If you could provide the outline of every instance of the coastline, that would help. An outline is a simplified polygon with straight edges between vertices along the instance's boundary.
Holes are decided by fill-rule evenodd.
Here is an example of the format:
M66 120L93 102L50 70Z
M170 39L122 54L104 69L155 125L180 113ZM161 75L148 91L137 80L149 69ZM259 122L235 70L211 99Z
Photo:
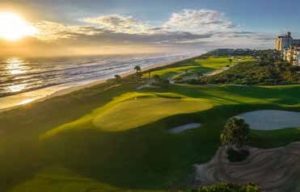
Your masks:
M105 83L110 78L104 79L92 80L81 82L66 84L54 86L22 93L6 97L0 98L0 113L8 111L19 108L25 106L29 104L34 104L38 103L43 102L52 98L61 96L65 96L72 93L97 86ZM200 56L205 53L176 61L164 63L158 63L141 69L144 72L146 72L171 66ZM134 73L134 71L131 71L119 74L122 78L126 78Z

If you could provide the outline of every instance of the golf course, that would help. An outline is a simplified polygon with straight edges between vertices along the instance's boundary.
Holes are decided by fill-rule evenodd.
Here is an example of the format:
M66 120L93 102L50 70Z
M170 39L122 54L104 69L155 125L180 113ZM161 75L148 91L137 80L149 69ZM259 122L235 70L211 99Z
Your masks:
M231 59L227 56L213 56L193 58L170 65L143 72L140 80L134 81L134 74L123 78L121 82L110 81L65 95L50 98L44 101L28 104L9 111L1 112L0 119L0 191L19 192L91 192L110 191L155 192L175 190L190 190L189 186L194 180L194 166L210 162L214 157L220 146L220 134L227 120L232 117L249 112L264 110L273 110L300 113L300 84L276 85L205 84L171 83L166 86L156 86L137 89L147 83L149 78L156 76L170 80L200 75L205 76L218 70L220 74L224 70L229 71L237 65L246 65L257 61L254 57L247 55ZM248 145L252 147L266 150L274 148L283 147L300 140L300 124L293 127L285 127L281 129L267 130L251 129ZM294 174L289 177L290 181L282 184L299 189L300 170L296 169ZM171 129L192 123L200 126L171 134ZM265 161L272 157L265 156ZM246 183L252 182L250 177Z

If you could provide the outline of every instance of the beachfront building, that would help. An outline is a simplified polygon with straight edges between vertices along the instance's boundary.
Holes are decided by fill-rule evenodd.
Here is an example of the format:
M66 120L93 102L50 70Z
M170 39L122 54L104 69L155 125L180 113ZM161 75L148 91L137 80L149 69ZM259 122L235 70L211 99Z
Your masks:
M288 32L286 35L278 36L275 41L275 49L278 51L284 51L286 49L290 48L290 47L293 43L293 39L291 35L291 32Z
M294 65L300 65L300 39L293 39L293 38L290 31L286 35L278 36L275 41L275 50L280 51L282 55L283 59Z

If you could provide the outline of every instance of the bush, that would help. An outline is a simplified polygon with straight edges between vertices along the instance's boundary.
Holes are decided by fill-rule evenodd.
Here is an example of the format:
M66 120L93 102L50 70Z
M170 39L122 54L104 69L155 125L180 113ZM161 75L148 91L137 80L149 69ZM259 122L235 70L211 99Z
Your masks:
M248 139L249 133L250 132L249 125L242 119L237 118L233 117L235 118L230 118L226 123L223 131L221 134L220 138L223 145L233 146L237 148L241 148L245 144Z
M201 84L205 83L208 84L224 84L222 83L231 84L235 84L254 85L258 84L262 85L289 84L300 83L300 77L298 73L300 69L286 62L281 60L279 56L271 51L258 51L257 54L261 55L257 61L237 64L228 70L216 75L207 77L207 76L201 77L198 82ZM274 57L276 58L274 61Z
M197 190L193 190L193 192L261 192L261 191L258 186L254 185L255 184L237 185L233 184L219 183L221 184L217 184L209 186L201 187L201 188Z

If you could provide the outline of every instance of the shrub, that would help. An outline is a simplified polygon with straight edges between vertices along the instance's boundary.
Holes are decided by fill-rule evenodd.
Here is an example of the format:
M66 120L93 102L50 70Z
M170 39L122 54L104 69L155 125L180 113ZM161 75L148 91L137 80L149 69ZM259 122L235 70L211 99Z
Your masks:
M216 184L214 185L201 187L201 188L197 190L192 190L195 192L261 192L261 191L258 186L257 186L253 184L240 185L224 183L219 183L221 184Z
M233 146L237 148L241 148L246 142L248 138L249 132L249 125L242 119L241 119L234 117L235 118L230 118L225 125L224 129L220 136L222 144L225 145Z

